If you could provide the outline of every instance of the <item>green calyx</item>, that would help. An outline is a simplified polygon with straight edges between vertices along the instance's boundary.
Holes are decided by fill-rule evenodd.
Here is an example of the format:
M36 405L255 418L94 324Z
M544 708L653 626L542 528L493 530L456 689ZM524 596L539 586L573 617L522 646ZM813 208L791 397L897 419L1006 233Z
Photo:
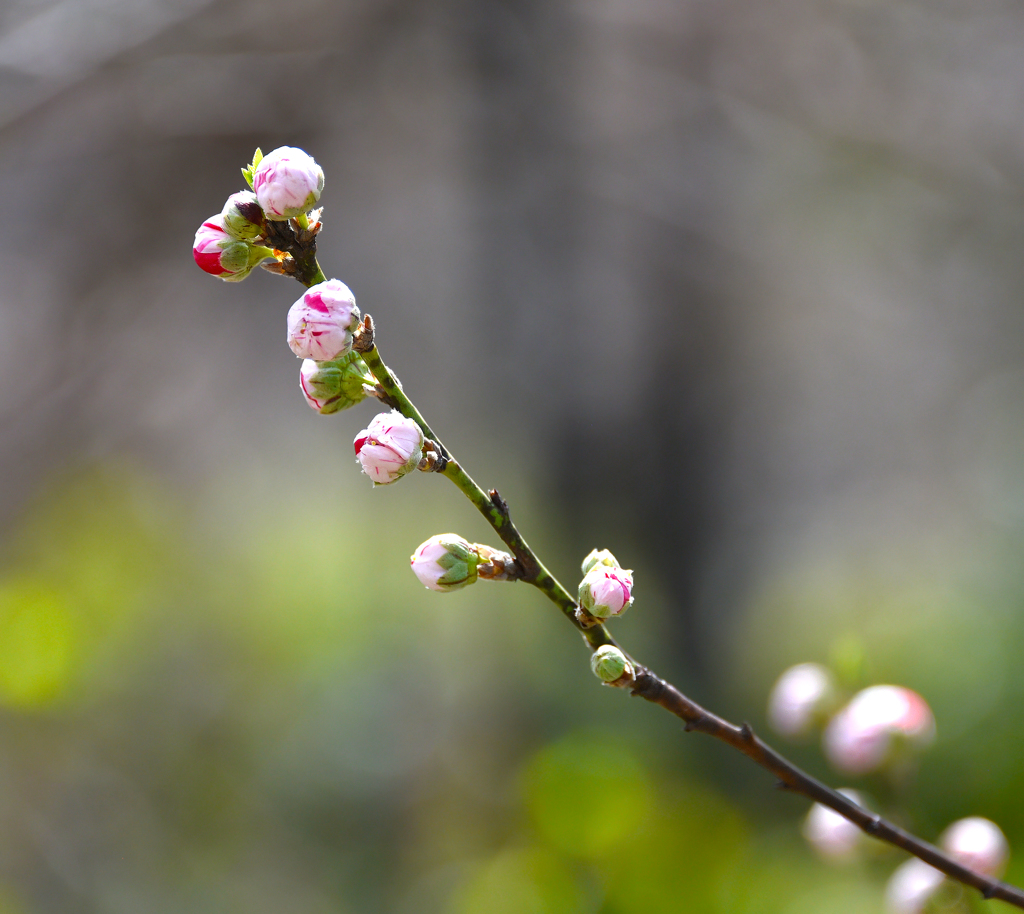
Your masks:
M619 648L612 645L603 645L594 652L591 657L591 668L594 673L603 683L617 685L632 681L634 673L631 665L625 655Z
M374 385L374 379L358 353L350 351L333 360L316 362L316 369L304 376L303 383L307 390L320 404L319 411L323 414L331 414L348 408L361 402L366 396L366 386Z
M234 238L250 242L264 231L264 215L254 193L247 191L241 191L229 197L222 211L222 216L225 228Z
M437 580L438 588L446 591L460 589L475 582L478 576L479 555L472 545L454 541L445 542L447 551L435 563L445 571Z
M222 267L230 273L221 277L224 281L235 282L243 280L252 272L253 268L264 260L273 257L273 250L264 246L253 245L243 241L235 241L224 246L221 251L220 260Z
M618 567L619 563L613 554L608 549L593 549L585 558L581 566L582 573L585 575L595 567L602 565L613 567Z

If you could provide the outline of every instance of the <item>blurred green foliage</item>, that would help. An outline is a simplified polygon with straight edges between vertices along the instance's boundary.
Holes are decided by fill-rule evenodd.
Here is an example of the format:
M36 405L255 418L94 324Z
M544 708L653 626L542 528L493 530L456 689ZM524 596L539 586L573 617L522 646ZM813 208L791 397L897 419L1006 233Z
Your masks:
M451 596L426 592L404 568L405 556L441 523L480 537L479 522L433 480L417 476L386 492L362 486L318 493L313 511L301 486L264 490L245 471L188 497L121 464L58 480L31 506L6 546L0 588L0 848L3 914L58 911L435 912L439 914L646 914L650 912L857 912L880 910L882 885L899 856L882 850L854 868L832 869L801 845L797 821L807 803L771 794L769 778L752 766L724 764L730 749L682 734L676 721L597 683L574 633L526 587L483 584ZM751 610L736 692L756 722L771 678L792 660L835 656L849 677L894 679L919 689L934 703L942 738L903 795L882 797L914 822L937 831L953 817L977 812L998 820L1013 841L1022 833L1017 719L1008 714L1022 686L1012 662L1021 629L1016 615L958 581L902 582L835 571L782 578ZM658 596L649 593L629 616L639 645L656 639ZM794 748L824 776L816 748ZM526 503L521 514L535 520L541 510Z

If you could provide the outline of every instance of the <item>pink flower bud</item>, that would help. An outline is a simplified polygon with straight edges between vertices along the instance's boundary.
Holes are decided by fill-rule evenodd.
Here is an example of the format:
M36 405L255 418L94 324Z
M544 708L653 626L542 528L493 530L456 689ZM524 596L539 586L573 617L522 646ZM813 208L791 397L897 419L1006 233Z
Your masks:
M256 246L235 238L226 227L223 216L219 214L205 221L200 227L196 234L193 247L193 255L196 263L204 271L227 281L238 281L245 278L258 263L273 254L269 248Z
M376 415L366 429L359 433L354 442L355 453L364 473L377 485L390 484L417 467L421 459L424 436L417 423L396 411Z
M911 858L903 863L894 871L887 884L885 895L886 910L892 914L921 914L930 899L942 884L945 878L944 874L917 858Z
M324 187L324 173L315 160L302 150L288 146L277 148L263 158L256 166L253 173L252 188L268 219L283 220L305 213L316 204Z
M835 862L846 862L854 859L864 836L860 828L833 810L819 803L814 803L811 808L802 826L802 834L815 851L824 859ZM858 805L863 806L861 798L855 791L843 788L839 792Z
M442 592L456 590L475 582L477 578L477 570L481 560L475 545L455 534L448 533L433 536L421 545L412 556L410 560L412 570L423 585L429 589Z
M773 728L782 735L796 737L807 733L834 701L835 688L832 677L827 669L817 663L803 663L789 668L779 678L770 693L768 707L768 719Z
M835 715L824 732L823 743L825 753L836 769L850 774L859 775L875 770L890 759L895 738L920 746L930 743L935 736L935 722L932 712L922 697L910 689L889 685L879 685L861 691L842 709Z
M578 598L581 608L592 617L603 620L621 614L631 605L633 581L631 571L612 566L597 564L589 570L579 585Z
M345 284L335 278L310 287L290 308L287 318L287 341L289 346L298 357L322 361L332 360L351 349L354 329L359 325L360 313L352 293Z
M1009 850L1007 840L998 826L989 820L981 817L968 817L952 824L943 833L938 842L943 849L962 864L977 872L997 878L1002 874L1008 860Z

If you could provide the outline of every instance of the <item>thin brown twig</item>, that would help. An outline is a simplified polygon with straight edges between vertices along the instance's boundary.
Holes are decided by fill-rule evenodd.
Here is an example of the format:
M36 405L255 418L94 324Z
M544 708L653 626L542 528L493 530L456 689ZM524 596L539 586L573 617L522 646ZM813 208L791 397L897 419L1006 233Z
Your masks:
M997 898L1024 910L1024 891L1015 886L976 872L961 864L938 848L865 809L803 771L757 737L748 723L738 727L708 711L642 665L637 666L632 694L658 705L683 720L687 731L701 732L719 739L733 747L776 776L782 786L830 808L859 827L870 836L898 847L917 857L953 879L979 890L986 899Z

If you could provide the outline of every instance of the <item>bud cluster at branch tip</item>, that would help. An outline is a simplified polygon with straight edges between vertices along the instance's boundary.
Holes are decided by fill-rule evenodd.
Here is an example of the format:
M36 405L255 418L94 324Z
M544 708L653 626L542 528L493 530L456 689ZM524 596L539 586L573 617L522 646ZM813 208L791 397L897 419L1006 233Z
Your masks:
M633 602L632 591L633 585L632 570L622 569L613 555L607 550L594 549L584 560L581 566L584 576L578 588L578 608L575 615L582 626L589 627L612 617L621 615Z
M633 667L623 652L617 646L605 644L596 649L591 656L591 668L594 674L606 685L621 687L630 685L634 680L635 675Z
M359 325L361 315L351 291L341 280L331 279L309 287L290 308L287 317L287 343L296 356L321 361L333 360L352 349L353 333Z
M348 408L362 401L368 394L373 392L374 379L358 354L351 351L335 359L327 361L303 360L300 370L300 389L309 407L324 415L331 414Z
M298 276L294 251L306 251L312 258L315 271L315 236L319 229L319 210L312 209L319 199L324 181L323 171L307 153L292 147L280 147L264 157L258 148L252 163L241 172L252 190L231 194L219 214L205 221L196 234L193 249L194 260L204 271L227 281L241 281L260 263L272 272Z
M395 410L377 415L364 430L357 435L354 441L355 454L364 473L377 485L386 485L394 482L418 466L423 456L424 436L418 424Z

